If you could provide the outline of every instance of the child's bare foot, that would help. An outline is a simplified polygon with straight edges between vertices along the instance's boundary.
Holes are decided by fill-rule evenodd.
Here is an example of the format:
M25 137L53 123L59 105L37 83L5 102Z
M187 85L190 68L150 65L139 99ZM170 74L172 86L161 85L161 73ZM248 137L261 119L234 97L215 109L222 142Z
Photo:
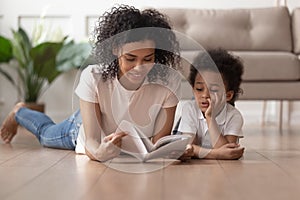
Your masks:
M12 111L10 112L4 121L2 125L0 130L0 134L2 139L5 143L10 143L13 138L16 134L17 132L18 124L15 119L15 114L21 107L25 107L25 104L21 102L21 103L16 104Z

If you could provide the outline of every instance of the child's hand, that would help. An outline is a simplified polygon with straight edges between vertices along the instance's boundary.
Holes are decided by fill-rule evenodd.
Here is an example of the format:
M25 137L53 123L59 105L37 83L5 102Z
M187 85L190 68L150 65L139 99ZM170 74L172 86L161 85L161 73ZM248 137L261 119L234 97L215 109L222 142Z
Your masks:
M207 99L209 103L209 107L207 109L205 113L205 117L208 118L212 118L216 117L217 113L218 114L222 107L224 100L224 95L221 96L221 98L217 92L213 92L212 94L211 92L210 98Z
M208 100L209 106L206 111L205 113L205 117L208 118L212 117L213 104L212 106L213 103L211 99L211 98L206 99Z
M243 156L244 151L244 147L240 147L240 145L235 143L230 143L226 144L217 149L216 149L218 153L217 155L217 159L238 159Z
M192 158L193 155L194 157L194 149L192 145L190 144L189 143L186 147L186 148L183 154L179 159L182 161L184 161L188 160Z

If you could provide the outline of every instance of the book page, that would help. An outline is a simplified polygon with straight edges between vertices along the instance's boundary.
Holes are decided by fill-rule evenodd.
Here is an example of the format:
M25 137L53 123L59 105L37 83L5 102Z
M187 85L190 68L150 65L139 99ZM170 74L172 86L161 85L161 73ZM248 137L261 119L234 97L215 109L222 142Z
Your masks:
M180 157L184 151L186 147L186 145L190 143L192 137L188 135L171 135L165 136L161 138L153 145L150 139L149 139L141 132L133 124L129 122L124 120L120 124L116 132L124 132L129 135L122 137L122 144L121 149L122 151L135 157L141 161L146 161L150 159L159 158L169 158L176 159Z
M153 145L153 149L150 150L152 151L161 147L169 143L179 140L185 139L190 136L186 135L168 135L166 136L165 136L161 138Z
M144 144L144 143L139 134L135 128L133 124L127 121L123 120L120 124L116 132L124 132L128 134L128 135L123 137L122 139L122 143L121 150L126 153L131 154L140 154L142 155L148 153L148 152Z
M186 145L190 143L190 136L185 136L178 140L173 141L168 143L153 151L149 153L145 156L144 161L145 161L156 158L163 158L178 159L184 152L186 148Z
M139 133L144 144L146 149L147 149L147 152L151 152L154 148L155 149L153 144L152 141L141 132L139 132Z

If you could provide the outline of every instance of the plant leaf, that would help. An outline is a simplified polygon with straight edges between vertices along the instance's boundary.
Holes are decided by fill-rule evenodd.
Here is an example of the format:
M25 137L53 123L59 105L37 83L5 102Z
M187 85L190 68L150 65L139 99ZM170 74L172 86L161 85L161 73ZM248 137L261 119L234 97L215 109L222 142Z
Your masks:
M62 48L59 52L56 59L57 65L57 70L60 71L67 71L71 69L78 68L82 65L85 60L89 57L91 51L91 47L89 43L80 43L76 44L72 41L70 42L64 46Z
M82 70L86 68L87 66L97 64L97 60L95 59L94 54L93 56L92 54L88 56L82 64L80 68Z
M12 50L12 46L10 40L4 37L0 36L0 47L1 45L0 52L0 63L3 62L9 62L13 57Z
M30 60L29 56L29 52L31 48L32 47L28 36L25 31L21 28L19 28L18 31L16 31L12 30L13 34L12 47L13 51L13 55L18 61L21 67L26 68L26 66Z
M22 30L21 26L18 30L18 32L20 35L22 39L22 46L25 53L26 51L26 58L29 59L29 52L32 47L31 42L27 34L23 28Z
M1 68L0 69L0 74L1 74L14 86L16 86L16 84L11 75L9 74Z
M31 49L30 54L30 55L33 60L33 71L32 73L37 75L39 77L47 79L49 84L58 76L61 72L56 69L56 56L61 48L63 44L62 43L58 43L44 42L46 43L42 43L35 47Z

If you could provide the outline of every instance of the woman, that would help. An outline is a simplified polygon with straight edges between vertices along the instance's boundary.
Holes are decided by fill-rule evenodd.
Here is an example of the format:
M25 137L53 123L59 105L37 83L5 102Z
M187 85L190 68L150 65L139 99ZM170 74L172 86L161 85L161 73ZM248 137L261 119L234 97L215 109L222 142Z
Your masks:
M180 88L180 76L170 68L176 68L179 61L178 43L165 16L155 10L148 9L143 11L127 6L112 7L111 12L106 12L99 20L94 32L93 56L97 60L97 64L88 66L82 73L80 80L75 92L80 99L80 110L63 122L56 124L47 116L41 113L27 109L23 103L18 103L3 123L0 134L2 138L6 143L10 142L17 132L17 125L23 126L35 135L43 146L66 149L75 149L79 153L85 153L93 160L106 161L119 155L122 140L127 134L121 131L117 132L118 126L123 120L130 121L134 126L138 126L154 143L161 137L171 133L174 115L178 99L177 95Z

